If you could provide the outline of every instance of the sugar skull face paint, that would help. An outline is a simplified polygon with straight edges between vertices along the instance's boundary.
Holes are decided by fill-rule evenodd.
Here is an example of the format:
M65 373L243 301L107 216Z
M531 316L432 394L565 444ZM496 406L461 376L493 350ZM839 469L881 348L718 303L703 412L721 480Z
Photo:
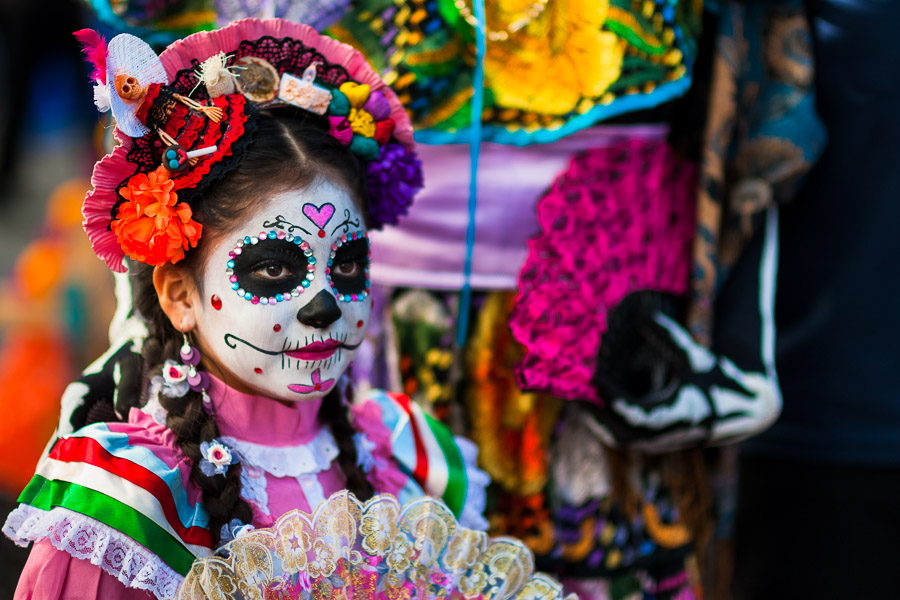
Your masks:
M207 302L197 308L197 336L209 358L227 375L234 375L244 387L283 401L299 401L320 398L331 390L352 360L366 330L357 324L368 321L371 311L368 270L369 244L361 212L343 188L325 180L304 189L283 193L260 205L244 222L226 234L207 252L201 283L205 297L215 294L222 302L217 311Z

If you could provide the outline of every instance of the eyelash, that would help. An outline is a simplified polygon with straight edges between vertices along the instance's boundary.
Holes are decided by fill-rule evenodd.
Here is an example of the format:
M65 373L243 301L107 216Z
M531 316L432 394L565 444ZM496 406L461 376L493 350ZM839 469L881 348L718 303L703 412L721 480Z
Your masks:
M294 274L293 270L286 264L287 261L279 259L266 259L258 263L249 269L251 273L256 273L265 269L271 266L280 266L284 268L286 272L292 275Z

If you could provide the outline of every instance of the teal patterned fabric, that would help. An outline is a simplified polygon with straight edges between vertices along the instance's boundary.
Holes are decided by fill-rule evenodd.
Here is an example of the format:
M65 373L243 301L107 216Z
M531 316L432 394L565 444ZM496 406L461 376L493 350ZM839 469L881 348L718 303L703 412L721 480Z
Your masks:
M826 142L825 128L815 110L814 68L809 27L802 0L775 3L757 2L741 3L731 2L720 4L720 26L714 60L698 200L691 303L688 321L692 334L701 342L709 344L715 295L757 227L765 210L774 203L790 201L821 154Z

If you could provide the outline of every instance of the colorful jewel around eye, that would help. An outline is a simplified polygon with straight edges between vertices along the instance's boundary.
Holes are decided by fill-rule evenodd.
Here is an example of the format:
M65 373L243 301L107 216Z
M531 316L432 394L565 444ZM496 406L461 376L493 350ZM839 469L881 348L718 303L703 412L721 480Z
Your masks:
M337 289L331 277L331 269L336 252L345 242L361 239L367 239L368 236L359 231L343 235L336 243L332 244L329 257L325 271L326 276L331 287L337 299L342 302L362 301L368 296L371 285L368 266L365 270L365 284L366 290L362 292L354 294L341 294Z
M236 245L229 253L225 272L229 279L229 283L238 296L254 304L271 305L298 298L314 279L314 267L316 260L308 243L304 241L298 236L287 234L283 231L270 230L253 236L247 236L237 241ZM280 239L298 246L303 252L308 262L308 270L306 275L299 285L289 291L269 297L258 297L241 288L237 278L234 274L235 258L241 254L245 245L257 244L260 240Z

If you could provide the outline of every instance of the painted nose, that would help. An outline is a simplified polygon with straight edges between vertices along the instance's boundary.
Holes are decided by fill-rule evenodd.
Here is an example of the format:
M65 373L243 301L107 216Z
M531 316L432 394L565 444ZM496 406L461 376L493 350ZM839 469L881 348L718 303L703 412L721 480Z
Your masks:
M305 325L319 329L324 329L337 320L342 317L342 312L336 301L334 296L326 290L321 290L313 299L299 310L297 316L298 320Z

